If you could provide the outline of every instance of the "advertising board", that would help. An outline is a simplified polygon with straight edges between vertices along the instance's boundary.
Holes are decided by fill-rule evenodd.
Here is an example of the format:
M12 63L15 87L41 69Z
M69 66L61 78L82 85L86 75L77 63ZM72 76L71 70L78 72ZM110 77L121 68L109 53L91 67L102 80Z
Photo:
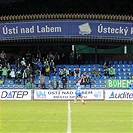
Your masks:
M105 90L105 100L133 100L133 90Z
M43 100L73 100L75 97L75 90L35 90L34 93L34 99ZM103 100L104 98L103 94L103 90L82 90L81 93L82 91L82 95L85 100Z
M15 90L11 89L10 90L2 89L4 90L0 90L0 100L31 100L31 90L27 90L21 89L17 90L13 89Z
M1 23L0 26L0 38L3 39L10 39L27 38L46 37L55 37L55 36L67 38L68 37L74 37L78 36L83 37L87 36L101 38L116 38L114 39L120 38L133 39L133 25L132 23L116 22L95 21L89 21L85 20L73 21L63 20L61 21L43 21L21 22L5 23Z
M130 88L130 83L133 82L133 80L129 80L125 79L126 80L122 79L124 80L119 79L121 80L117 79L109 79L107 80L106 81L106 88L110 88L115 89L116 88L120 89L121 88L126 89Z

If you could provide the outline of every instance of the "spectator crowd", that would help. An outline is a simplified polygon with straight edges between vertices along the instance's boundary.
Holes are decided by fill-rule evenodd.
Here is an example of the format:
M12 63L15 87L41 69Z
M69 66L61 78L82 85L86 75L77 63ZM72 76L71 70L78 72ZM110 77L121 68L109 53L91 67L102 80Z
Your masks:
M25 86L30 89L37 79L39 80L40 88L44 89L46 88L45 83L46 85L46 76L51 77L51 76L55 76L51 83L53 89L57 89L59 87L59 83L56 79L56 76L59 76L61 78L62 86L63 90L67 88L68 77L69 78L72 76L76 78L77 77L81 77L82 81L81 84L85 87L86 85L90 85L90 89L93 82L91 81L91 77L89 73L90 72L81 72L80 68L78 67L71 69L67 67L65 68L60 68L62 67L57 68L56 66L60 63L62 64L65 58L65 54L64 53L60 56L56 51L54 55L50 50L46 57L42 57L40 50L38 50L36 56L31 54L30 51L26 51L28 52L22 58L18 57L15 59L9 60L7 61L6 57L6 53L3 51L1 52L0 57L0 73L1 83L3 83L4 84L7 79L9 79L15 84L21 84L22 80ZM76 57L76 64L78 64L80 65L82 61L82 56L80 52L77 53L75 57L74 51L72 51L69 57L70 65L74 65L75 63L75 59ZM105 76L115 77L115 72L114 68L111 67L105 62L103 66ZM102 76L99 71L95 66L92 73L94 78L99 77L99 78Z

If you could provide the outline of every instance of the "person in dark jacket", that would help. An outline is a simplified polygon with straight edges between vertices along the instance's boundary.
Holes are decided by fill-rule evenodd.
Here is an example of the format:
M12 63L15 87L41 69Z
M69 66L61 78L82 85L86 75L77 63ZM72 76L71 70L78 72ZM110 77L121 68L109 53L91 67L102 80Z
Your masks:
M90 89L92 84L91 79L87 73L85 80L86 84L86 85L90 85Z
M66 87L67 79L65 74L64 74L61 80L63 85L63 89L64 89L68 88Z

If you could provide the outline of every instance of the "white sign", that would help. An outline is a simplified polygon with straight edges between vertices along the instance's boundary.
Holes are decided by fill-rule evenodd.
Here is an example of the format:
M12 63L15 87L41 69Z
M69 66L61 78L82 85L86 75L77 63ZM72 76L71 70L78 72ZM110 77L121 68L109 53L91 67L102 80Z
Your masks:
M34 93L34 99L45 100L73 100L75 97L75 90L35 90ZM83 99L88 100L98 100L96 99L101 100L99 99L103 100L104 99L103 94L103 90L84 90L80 91L82 92Z
M11 90L3 89L5 90L0 90L0 100L31 100L31 90L20 89L18 90L12 89L14 90L10 89Z
M133 90L105 90L105 100L133 100Z
M80 30L79 34L83 34L81 35L87 34L91 34L92 31L90 27L89 23L85 23L83 24L78 26Z

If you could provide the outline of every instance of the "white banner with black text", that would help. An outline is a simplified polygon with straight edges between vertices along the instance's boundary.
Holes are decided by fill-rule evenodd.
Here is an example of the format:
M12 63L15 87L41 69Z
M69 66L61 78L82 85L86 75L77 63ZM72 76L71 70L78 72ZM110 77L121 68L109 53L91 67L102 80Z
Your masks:
M75 95L75 90L35 90L34 93L34 99L43 100L73 100L75 98L76 94ZM81 90L81 91L83 98L83 99L88 100L103 100L104 98L103 90Z

